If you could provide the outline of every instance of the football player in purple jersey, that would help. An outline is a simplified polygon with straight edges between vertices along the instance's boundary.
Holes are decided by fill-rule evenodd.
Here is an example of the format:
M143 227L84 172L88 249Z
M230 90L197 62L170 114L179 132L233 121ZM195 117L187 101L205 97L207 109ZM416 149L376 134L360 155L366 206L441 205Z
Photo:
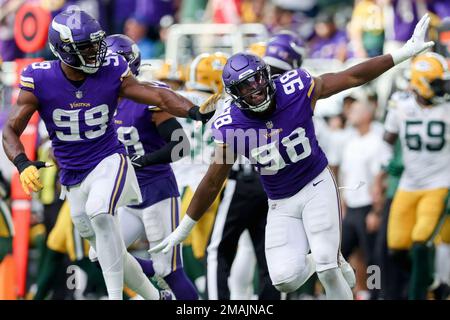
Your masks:
M96 20L83 11L71 10L62 12L55 16L49 27L49 45L58 60L33 63L23 70L20 79L20 91L16 106L11 111L3 132L3 146L8 157L16 166L20 174L20 179L25 192L38 191L42 188L38 169L46 165L41 162L30 161L25 154L20 137L33 113L38 111L45 124L51 140L55 157L61 170L60 177L63 188L62 196L67 196L71 207L72 220L81 236L88 239L97 252L110 299L122 299L123 282L146 299L159 299L159 294L143 273L138 263L127 252L114 215L117 207L130 204L139 204L142 200L135 172L126 154L125 147L119 142L113 122L113 116L120 96L140 103L154 105L175 115L205 121L212 116L212 112L205 114L200 112L201 108L170 90L139 82L132 75L125 59L119 55L106 55L105 33Z
M179 193L176 179L169 163L189 154L189 140L181 125L174 116L156 107L138 103L128 99L120 99L114 120L119 139L126 147L134 167L143 199L142 203L136 206L124 206L118 209L119 222L123 238L127 247L144 234L149 242L150 248L159 243L178 226L179 216ZM170 254L154 255L150 261L137 258L147 276L157 276L163 278L173 292L177 300L198 300L198 295L193 285L184 272L181 256L181 245L177 245ZM125 35L117 34L106 37L106 41L109 51L123 56L127 61L133 74L138 76L141 59L139 49L136 43ZM169 88L166 84L159 82L151 82L155 87ZM180 148L178 154L175 148Z
M213 134L217 144L216 157L195 193L186 214L175 231L159 245L149 252L167 251L186 237L196 222L210 205L220 189L237 155L244 155L255 165L261 175L261 181L269 199L269 210L267 220L265 250L271 280L278 290L289 293L297 289L316 271L325 290L327 299L353 299L349 284L340 268L340 215L338 189L333 176L328 167L327 158L319 146L315 135L312 117L316 101L352 87L358 86L374 79L395 65L410 58L431 47L434 42L424 42L430 18L426 15L419 21L410 40L398 51L373 58L340 72L313 77L303 69L293 69L274 79L270 78L270 71L265 62L253 55L237 53L228 60L223 72L223 78L226 90L235 101L213 122Z
M221 300L234 299L248 299L247 295L253 292L253 272L252 263L258 265L259 285L258 300L275 300L280 299L280 292L273 287L270 279L265 256L265 227L268 208L267 203L267 196L260 182L258 173L253 170L250 163L233 166L223 192L224 196L221 202L207 249L207 280L208 298ZM272 77L280 75L289 70L296 69L301 66L304 53L303 43L293 32L285 30L277 33L265 43L255 43L250 46L249 53L259 55L270 67ZM252 291L247 289L250 282ZM262 53L254 49L261 49Z

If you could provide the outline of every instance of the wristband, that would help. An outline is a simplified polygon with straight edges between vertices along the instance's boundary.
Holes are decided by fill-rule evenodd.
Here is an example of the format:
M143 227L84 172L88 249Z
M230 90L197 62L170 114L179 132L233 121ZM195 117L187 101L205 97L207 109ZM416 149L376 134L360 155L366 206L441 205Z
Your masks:
M187 236L191 231L197 222L193 219L186 213L180 223L178 227L178 228L183 235Z
M13 164L15 165L19 172L20 174L27 166L28 168L29 164L30 160L27 157L25 153L20 153L20 154L16 156L13 160Z
M403 47L397 50L392 53L391 54L394 64L395 65L399 64L408 59L413 56L412 55L405 47Z
M201 117L199 110L200 109L199 106L194 105L190 110L189 108L188 114L189 118L194 119L192 120L200 121L202 120Z

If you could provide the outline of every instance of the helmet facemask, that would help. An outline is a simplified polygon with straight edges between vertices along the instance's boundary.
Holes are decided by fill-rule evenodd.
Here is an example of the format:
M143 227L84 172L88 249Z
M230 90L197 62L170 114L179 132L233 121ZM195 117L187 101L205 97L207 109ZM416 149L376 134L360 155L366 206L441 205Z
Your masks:
M227 93L231 95L234 99L234 103L241 109L259 113L267 110L275 93L275 88L273 82L270 77L269 67L267 67L260 69L240 80L232 84L226 88Z
M430 89L433 91L434 95L430 101L434 104L446 103L444 102L450 101L450 75L445 75L447 76L442 79L437 79L433 80L430 84Z
M105 40L105 35L104 31L99 31L94 34L91 34L91 39L86 41L74 42L64 42L60 49L72 57L69 62L67 59L62 59L59 54L57 48L50 44L50 47L53 53L60 58L63 62L71 67L82 71L88 74L92 74L96 73L103 63L107 52L107 46Z

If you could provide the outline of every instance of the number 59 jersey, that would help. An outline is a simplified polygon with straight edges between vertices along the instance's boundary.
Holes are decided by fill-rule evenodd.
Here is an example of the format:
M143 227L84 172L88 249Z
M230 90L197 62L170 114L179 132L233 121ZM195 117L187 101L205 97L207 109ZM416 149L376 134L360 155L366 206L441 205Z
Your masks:
M32 92L38 99L38 111L45 124L51 140L55 157L61 169L61 183L68 186L80 183L97 164L105 158L115 153L125 153L125 148L119 141L112 120L117 104L122 78L127 76L129 71L128 65L123 57L116 55L106 57L104 65L94 74L86 76L83 84L79 87L74 86L66 77L63 72L59 60L34 63L24 69L20 79L20 89Z
M212 126L214 140L219 144L224 144L236 154L246 156L260 173L263 186L269 198L273 200L291 197L298 192L322 172L326 167L328 163L326 156L319 146L314 129L311 102L314 90L314 80L304 69L296 69L287 72L274 80L276 108L272 114L264 119L254 117L233 104L226 108L222 114L216 118Z
M399 188L406 191L425 190L450 187L450 103L446 103L426 108L419 106L413 94L406 92L396 92L392 97L389 110L385 122L385 130L389 132L398 134L402 148L402 155L405 168L401 177Z

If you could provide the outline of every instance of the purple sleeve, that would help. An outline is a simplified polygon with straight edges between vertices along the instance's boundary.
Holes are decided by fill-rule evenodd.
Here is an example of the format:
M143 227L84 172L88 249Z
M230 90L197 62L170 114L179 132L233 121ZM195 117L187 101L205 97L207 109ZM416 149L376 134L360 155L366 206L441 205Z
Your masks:
M217 128L214 123L212 126L212 136L215 143L220 145L222 144L226 144L225 128L223 127Z
M117 71L119 75L120 73L120 78L121 80L126 77L130 75L131 73L128 63L123 56L119 55L119 64L117 68Z
M130 75L131 73L127 62L123 56L115 54L111 54L107 56L106 57L102 68L107 68L107 72L108 76L121 81L126 77Z
M315 88L315 82L313 76L308 72L304 69L299 68L301 69L298 69L300 76L301 79L304 85L304 103L311 107L308 109L312 111L311 104L313 96L314 96Z
M227 134L226 134L229 130L233 131L233 120L231 114L232 106L227 106L223 111L213 122L211 126L212 136L214 141L218 144L227 144Z
M34 93L35 87L35 78L36 76L31 64L30 64L22 70L22 72L20 76L19 87L21 90L25 90Z

